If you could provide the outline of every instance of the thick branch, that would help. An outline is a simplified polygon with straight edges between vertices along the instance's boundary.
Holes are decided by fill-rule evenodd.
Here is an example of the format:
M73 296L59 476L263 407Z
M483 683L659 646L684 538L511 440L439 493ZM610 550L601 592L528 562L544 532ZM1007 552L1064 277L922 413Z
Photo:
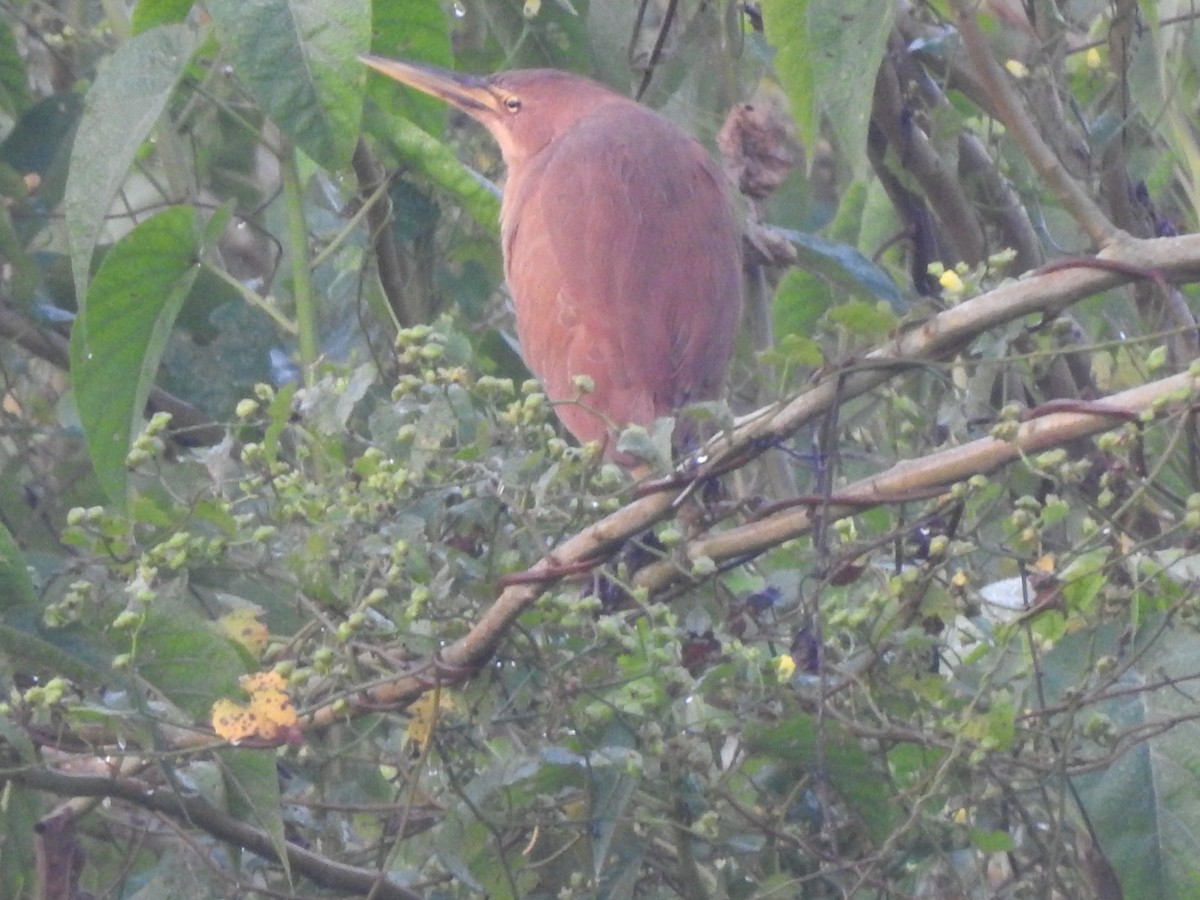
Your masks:
M692 542L687 549L689 559L707 557L717 562L755 555L808 532L820 515L829 520L849 516L878 505L898 502L939 491L977 475L990 473L1027 455L1118 427L1159 402L1178 396L1195 397L1200 389L1200 378L1189 373L1182 373L1067 410L1036 417L1020 425L1014 440L1002 440L991 436L916 459L901 461L887 470L844 487L826 501L816 501L713 536ZM634 584L656 590L678 580L680 568L676 560L651 564L637 573Z
M1074 302L1132 280L1137 270L1180 281L1200 279L1200 235L1115 244L1098 257L1121 264L1116 268L1075 268L1031 275L964 302L906 332L846 370L832 372L812 388L788 402L749 415L730 437L716 438L708 447L709 460L695 473L699 479L719 470L731 459L742 465L826 412L832 405L864 394L920 361L943 357L985 331L1031 314L1057 312ZM466 635L444 648L433 668L399 676L395 681L373 687L357 698L366 707L409 704L436 683L457 680L486 663L505 631L547 589L574 567L601 558L622 542L675 513L675 496L663 492L644 496L567 540L528 571L530 576L544 576L544 582L534 578L506 588ZM684 576L673 564L668 568L650 567L639 576L660 587ZM692 558L727 550L719 534L688 549ZM321 726L336 722L340 716L331 705L314 711L307 724ZM775 536L781 541L794 534L797 525L786 518L763 529L776 528ZM765 538L760 534L746 544L747 552L756 552ZM1053 432L1053 427L1043 422L1035 428L1037 436ZM1162 382L1139 389L1156 396ZM987 471L1002 463L994 461L977 471ZM739 528L733 541L744 539L746 532Z
M90 775L70 775L50 768L30 767L8 772L0 772L0 782L9 781L60 796L71 797L94 797L118 799L198 827L210 834L233 845L245 848L265 858L278 861L279 857L275 843L267 832L225 814L199 796L184 796L169 788L155 788L133 778ZM289 842L284 845L290 869L323 886L345 894L368 895L379 900L422 900L419 895L396 884L379 871L342 864Z

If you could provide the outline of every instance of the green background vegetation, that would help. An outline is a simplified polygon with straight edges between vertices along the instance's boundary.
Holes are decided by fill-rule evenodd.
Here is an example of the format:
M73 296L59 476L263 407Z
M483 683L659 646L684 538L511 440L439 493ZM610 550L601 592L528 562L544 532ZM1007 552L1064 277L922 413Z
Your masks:
M472 0L141 0L0 5L0 897L308 897L1196 897L1200 848L1200 435L1195 422L1200 264L1200 31L1186 2L770 0L761 3ZM365 69L364 51L480 72L547 65L588 74L659 109L713 149L730 108L751 102L770 158L794 163L771 188L745 198L748 303L731 384L723 428L704 465L723 470L724 494L679 523L673 501L688 480L637 493L624 473L564 439L516 353L503 290L497 227L500 158L482 129ZM210 709L261 668L285 675L301 719L286 739L229 745L213 736ZM229 623L261 623L263 642L237 641Z

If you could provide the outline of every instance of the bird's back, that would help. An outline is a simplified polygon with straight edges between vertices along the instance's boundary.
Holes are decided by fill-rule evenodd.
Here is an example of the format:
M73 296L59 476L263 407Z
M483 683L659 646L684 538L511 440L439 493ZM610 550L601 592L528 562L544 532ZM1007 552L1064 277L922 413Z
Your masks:
M616 94L510 172L502 214L506 271L515 302L519 335L526 362L544 383L549 397L560 404L580 396L574 376L589 375L596 391L556 410L567 428L581 441L599 440L613 453L613 436L629 423L648 424L690 402L719 396L742 306L740 236L722 174L699 144L661 116Z

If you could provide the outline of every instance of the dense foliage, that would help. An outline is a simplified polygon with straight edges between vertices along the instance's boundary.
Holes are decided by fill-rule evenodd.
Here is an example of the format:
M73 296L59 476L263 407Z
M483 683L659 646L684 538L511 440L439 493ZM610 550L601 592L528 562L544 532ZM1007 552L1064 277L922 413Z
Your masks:
M1200 243L1200 28L1186 2L767 0L761 3L466 0L144 0L0 7L0 721L0 895L7 898L304 896L437 897L1194 897L1200 821L1200 612L1198 395ZM496 236L498 152L481 130L372 73L356 57L369 50L478 72L545 65L585 72L658 107L718 152L742 194L749 298L726 408L708 409L719 433L699 458L670 475L664 428L625 436L661 473L646 484L559 436L549 404L515 353Z

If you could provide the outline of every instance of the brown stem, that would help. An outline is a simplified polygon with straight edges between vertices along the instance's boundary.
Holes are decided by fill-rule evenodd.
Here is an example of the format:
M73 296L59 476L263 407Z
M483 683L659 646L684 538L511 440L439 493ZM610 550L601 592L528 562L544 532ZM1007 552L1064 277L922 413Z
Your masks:
M425 320L424 309L406 288L408 280L403 261L392 234L390 204L383 202L371 203L365 213L381 286L399 326L403 328L411 327ZM351 159L359 187L359 196L365 203L387 179L387 174L371 152L365 141L360 138Z
M9 781L59 796L112 798L163 814L197 827L230 844L247 849L267 859L280 861L279 847L268 832L227 815L198 795L186 796L169 788L156 788L134 778L67 774L50 768L30 767L0 773L0 782ZM287 841L282 848L291 870L328 889L356 895L368 895L379 900L422 900L421 896L387 879L387 873L343 864Z

